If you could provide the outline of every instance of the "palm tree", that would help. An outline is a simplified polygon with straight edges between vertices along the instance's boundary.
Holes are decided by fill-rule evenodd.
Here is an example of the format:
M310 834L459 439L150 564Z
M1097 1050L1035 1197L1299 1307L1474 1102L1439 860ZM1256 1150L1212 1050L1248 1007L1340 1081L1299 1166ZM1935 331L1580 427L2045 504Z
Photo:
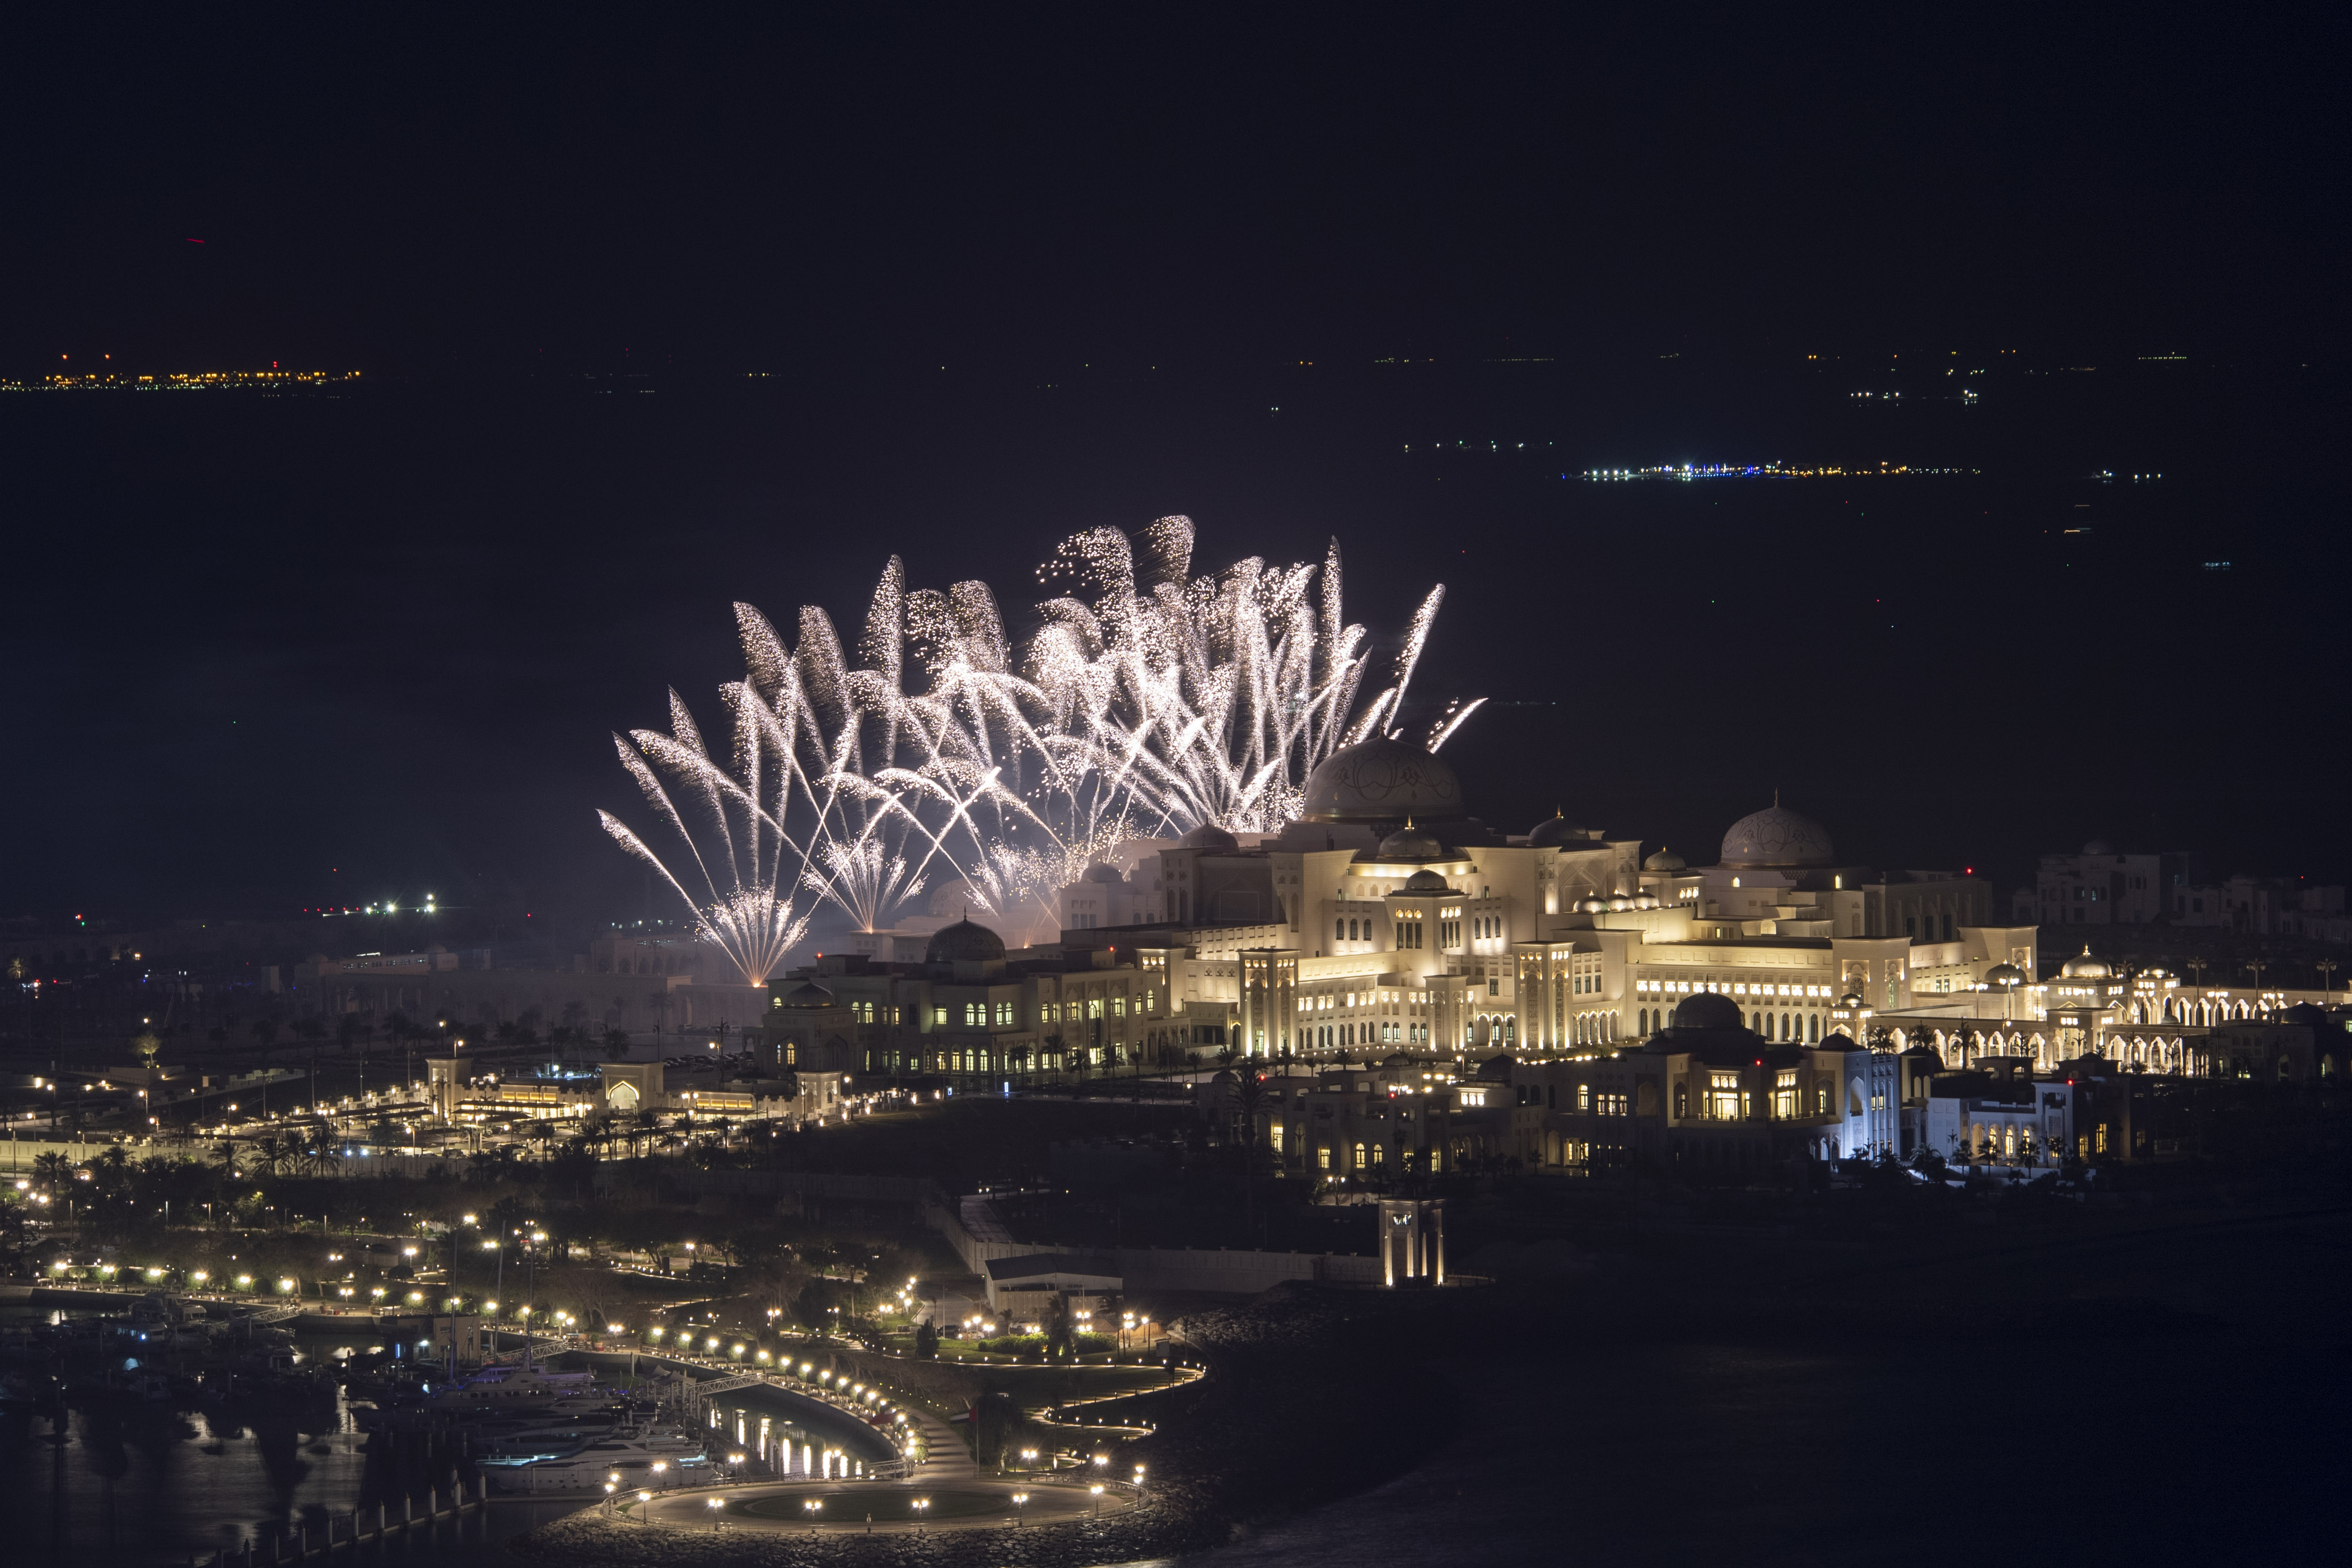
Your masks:
M625 1058L630 1049L630 1043L627 1033L617 1026L608 1026L604 1033L603 1041L608 1059L618 1061Z
M37 1157L32 1163L33 1179L41 1189L54 1198L72 1178L73 1165L67 1156L58 1152L51 1151Z

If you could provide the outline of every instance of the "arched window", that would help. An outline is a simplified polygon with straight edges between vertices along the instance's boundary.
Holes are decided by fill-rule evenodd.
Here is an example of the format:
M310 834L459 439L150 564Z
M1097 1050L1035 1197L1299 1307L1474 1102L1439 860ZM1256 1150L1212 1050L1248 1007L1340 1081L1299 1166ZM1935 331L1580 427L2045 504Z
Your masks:
M1645 1035L1650 1032L1649 1027L1649 1014L1646 1008L1637 1010L1637 1026L1640 1032Z
M1346 940L1346 921L1343 918L1335 922L1335 940Z

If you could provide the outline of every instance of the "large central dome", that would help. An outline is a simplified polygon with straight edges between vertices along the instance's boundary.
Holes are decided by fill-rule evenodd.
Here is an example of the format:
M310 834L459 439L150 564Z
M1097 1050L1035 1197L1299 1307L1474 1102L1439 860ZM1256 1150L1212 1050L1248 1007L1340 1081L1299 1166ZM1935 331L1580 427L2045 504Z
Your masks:
M950 925L933 934L927 944L926 963L935 964L975 962L983 963L1002 961L1005 955L1005 946L997 932L966 919Z
M1381 736L1336 752L1313 771L1303 788L1302 820L1331 823L1399 821L1412 816L1441 820L1461 817L1463 805L1459 784L1451 767L1412 743Z
M1787 868L1825 867L1833 864L1832 839L1821 824L1778 805L1749 815L1733 825L1722 840L1720 864L1733 867Z

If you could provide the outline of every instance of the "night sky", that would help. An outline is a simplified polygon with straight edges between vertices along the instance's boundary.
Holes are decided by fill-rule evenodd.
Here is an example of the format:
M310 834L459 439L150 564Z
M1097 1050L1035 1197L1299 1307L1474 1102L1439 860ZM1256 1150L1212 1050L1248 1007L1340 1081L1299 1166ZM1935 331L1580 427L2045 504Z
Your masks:
M543 905L583 921L640 913L640 879L594 826L592 806L632 805L607 737L737 674L730 601L856 618L887 553L926 586L983 576L1017 619L1034 565L1066 532L1183 510L1200 524L1199 564L1346 552L1353 616L1392 635L1430 581L1453 587L1416 693L1497 699L1454 742L1474 806L1514 831L1555 808L1705 858L1727 822L1781 790L1864 859L2024 873L2033 854L2104 835L2137 848L2206 848L2218 870L2352 875L2344 819L2344 143L2340 20L2289 12L2008 20L1880 14L1816 35L1727 9L1665 27L1549 8L1051 21L884 6L714 18L691 34L641 17L329 17L297 8L11 29L0 376L302 367L365 373L347 396L13 393L0 400L11 591L0 647L15 708L0 916L263 914L394 895ZM1598 465L1768 459L1971 468L1955 478L1605 488L1560 478ZM1979 368L1979 405L1948 399L1937 372Z

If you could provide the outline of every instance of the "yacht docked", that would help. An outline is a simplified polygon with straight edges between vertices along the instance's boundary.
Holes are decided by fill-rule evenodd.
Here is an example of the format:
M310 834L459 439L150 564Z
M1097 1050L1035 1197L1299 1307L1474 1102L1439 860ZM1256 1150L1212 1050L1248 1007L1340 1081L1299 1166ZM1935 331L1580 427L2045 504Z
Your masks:
M709 1469L710 1463L698 1438L674 1427L597 1439L566 1455L520 1462L482 1461L496 1493L547 1495L602 1495L610 1484L619 1490L661 1489L692 1482Z

